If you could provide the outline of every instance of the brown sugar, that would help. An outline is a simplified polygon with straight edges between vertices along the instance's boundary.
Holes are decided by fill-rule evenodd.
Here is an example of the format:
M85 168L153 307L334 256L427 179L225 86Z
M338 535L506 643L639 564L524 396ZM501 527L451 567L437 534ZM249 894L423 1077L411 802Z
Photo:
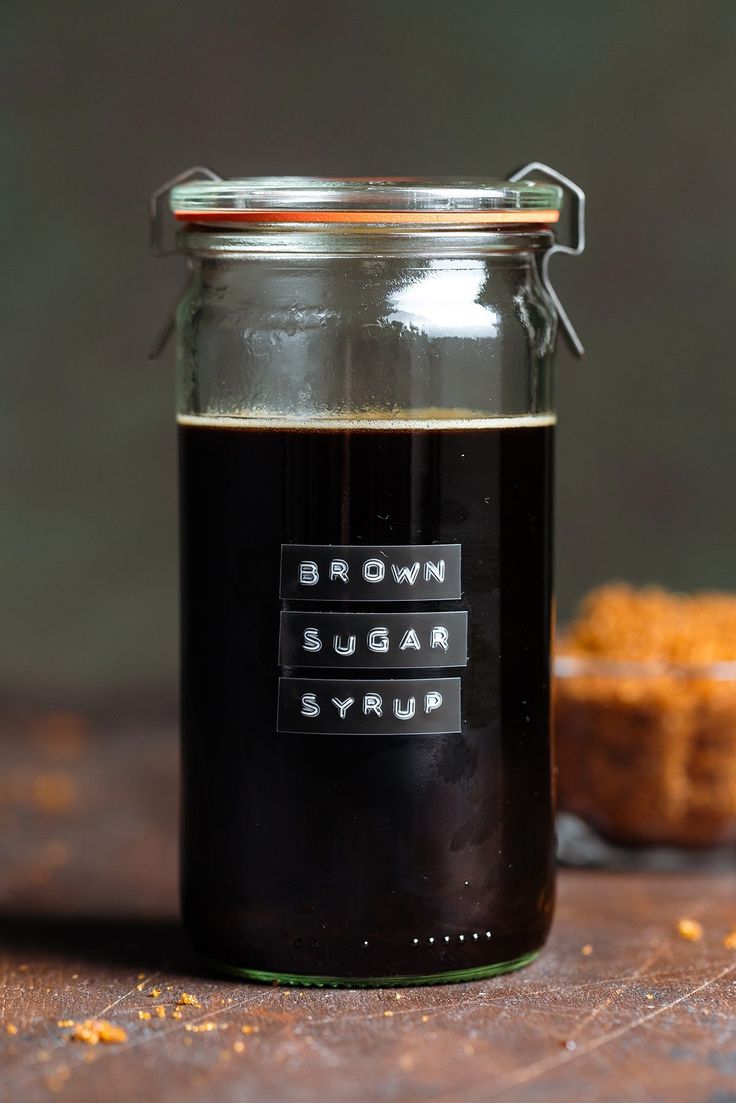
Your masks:
M654 587L637 590L624 584L610 584L590 593L560 644L555 703L560 808L575 813L613 841L626 844L706 845L736 841L736 596L716 593L677 595Z
M623 583L612 583L594 590L582 601L578 615L564 637L564 653L629 662L710 663L736 660L736 595L708 592L687 595L671 593L658 587L635 588Z
M678 922L677 927L678 933L683 940L692 941L700 941L703 936L703 927L698 921L687 918L681 918Z
M177 1001L177 1006L191 1006L197 1008L201 1008L201 1004L195 996L189 993L183 992Z
M121 1027L116 1026L107 1020L99 1019L89 1019L76 1025L69 1039L90 1045L105 1044L118 1044L127 1041L127 1032Z

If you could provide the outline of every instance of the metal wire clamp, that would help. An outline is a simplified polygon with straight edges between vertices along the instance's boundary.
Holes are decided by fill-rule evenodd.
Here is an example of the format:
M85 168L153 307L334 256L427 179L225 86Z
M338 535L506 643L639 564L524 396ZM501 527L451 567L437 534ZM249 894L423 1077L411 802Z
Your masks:
M221 176L206 166L192 166L174 176L159 187L152 193L149 200L150 236L150 244L153 255L158 258L176 255L177 249L163 246L162 201L174 186L200 176L214 181L221 180ZM175 303L149 350L148 359L153 361L158 359L174 331L176 305Z
M577 230L575 243L568 245L556 243L546 251L541 261L540 272L542 282L555 307L561 325L573 353L580 357L584 356L584 348L578 335L550 280L549 273L549 263L554 253L563 253L579 257L584 251L586 242L585 229L585 194L581 188L570 179L543 163L531 162L511 174L508 178L510 183L529 178L531 173L537 173L562 185L576 199L576 210L575 219Z

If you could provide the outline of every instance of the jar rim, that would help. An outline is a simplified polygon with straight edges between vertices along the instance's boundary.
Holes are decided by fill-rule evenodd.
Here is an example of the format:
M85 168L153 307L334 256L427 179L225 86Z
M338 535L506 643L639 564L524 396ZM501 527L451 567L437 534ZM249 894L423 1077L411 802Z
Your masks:
M235 259L241 255L266 258L275 256L336 258L351 254L374 258L403 255L440 259L497 256L544 252L552 247L554 239L551 227L544 225L498 226L472 226L466 222L460 226L406 226L354 225L340 223L301 225L285 225L277 223L215 224L184 222L177 235L177 249L195 258L218 255Z

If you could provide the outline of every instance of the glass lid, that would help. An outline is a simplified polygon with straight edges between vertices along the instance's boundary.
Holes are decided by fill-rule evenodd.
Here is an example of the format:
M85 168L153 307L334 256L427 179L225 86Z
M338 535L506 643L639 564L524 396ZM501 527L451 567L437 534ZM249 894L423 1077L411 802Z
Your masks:
M372 223L410 222L415 223L553 223L558 220L562 202L562 188L548 182L522 179L514 182L490 178L326 178L293 176L194 180L179 184L170 190L170 206L177 219L186 222L335 222Z

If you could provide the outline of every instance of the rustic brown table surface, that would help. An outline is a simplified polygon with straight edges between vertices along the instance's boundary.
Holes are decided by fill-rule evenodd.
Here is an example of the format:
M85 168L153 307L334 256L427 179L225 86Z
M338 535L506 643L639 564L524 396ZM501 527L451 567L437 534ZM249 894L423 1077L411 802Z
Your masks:
M736 880L732 873L669 874L562 871L557 919L549 946L538 962L520 973L481 982L417 989L364 991L304 990L250 985L213 976L193 958L177 923L176 866L177 759L175 733L159 725L93 724L74 714L6 719L0 745L0 955L0 1099L12 1103L61 1098L78 1103L116 1101L279 1103L427 1101L434 1103L637 1101L732 1103L736 1100L736 951L723 943L736 924ZM126 1041L94 1045L72 1040L73 1022L100 1018L125 1029ZM701 922L704 937L689 942L676 931L682 916ZM200 1003L174 1011L184 991Z

